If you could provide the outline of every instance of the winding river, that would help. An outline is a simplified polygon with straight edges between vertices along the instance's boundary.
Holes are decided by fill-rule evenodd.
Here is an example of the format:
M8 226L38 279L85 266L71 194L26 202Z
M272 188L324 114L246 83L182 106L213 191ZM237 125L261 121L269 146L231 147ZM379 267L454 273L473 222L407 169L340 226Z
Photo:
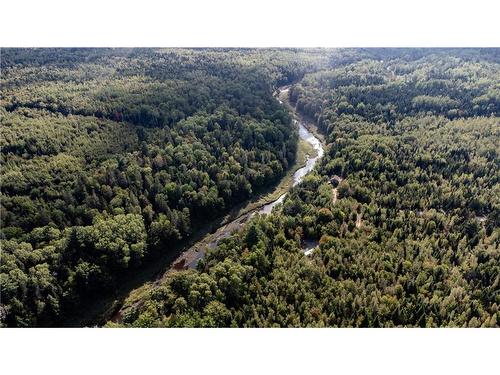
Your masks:
M232 221L218 228L209 238L195 245L183 253L174 263L171 270L186 269L192 269L196 267L200 259L204 257L207 249L216 247L220 240L229 236L234 232L242 228L244 224L256 214L268 215L273 209L284 201L287 193L284 193L275 200L271 202L246 213ZM289 106L298 120L294 119L294 123L298 125L299 137L311 145L317 153L314 157L307 156L306 163L294 173L292 186L295 186L301 182L307 174L311 172L318 161L324 155L324 148L321 141L309 131L301 117L296 112L293 108ZM278 98L283 94L287 94L288 88L284 87L278 89L277 99L282 105L286 105Z
M274 208L283 202L287 193L285 192L273 201L257 207L245 213L233 220L220 226L215 230L186 249L174 260L169 256L151 264L139 274L131 274L129 278L115 295L102 297L90 302L87 308L64 322L64 326L73 327L102 325L108 320L119 321L121 317L121 309L126 298L135 290L139 289L154 279L153 284L159 284L164 276L177 270L195 268L200 260L204 257L207 249L214 248L220 240L229 236L236 231L241 230L247 221L257 214L266 215L272 212ZM305 165L294 172L291 186L295 186L301 182L307 174L311 172L324 153L323 143L307 128L306 123L302 118L288 102L287 87L282 87L277 90L275 97L283 105L288 107L293 113L295 118L294 123L298 127L299 137L311 145L315 151L315 156L307 156ZM304 251L306 255L314 250L315 244L305 244ZM281 98L288 103L283 103Z
M299 129L299 137L307 142L314 148L317 153L315 157L308 157L305 166L299 169L294 173L293 178L293 187L300 183L303 179L314 167L319 159L323 156L324 152L323 146L321 142L307 129L302 121L293 120L296 123L298 123ZM259 209L258 213L265 214L271 213L272 209L279 204L282 203L287 193L283 193L277 200L266 205ZM252 215L256 213L254 212Z

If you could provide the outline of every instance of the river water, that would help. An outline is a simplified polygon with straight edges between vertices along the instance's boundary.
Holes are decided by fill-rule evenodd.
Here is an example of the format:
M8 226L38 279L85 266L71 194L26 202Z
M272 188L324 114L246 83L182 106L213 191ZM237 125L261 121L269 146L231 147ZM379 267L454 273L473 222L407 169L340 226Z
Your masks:
M287 194L286 192L274 201L263 206L253 211L248 212L231 222L219 228L214 232L206 246L199 248L194 256L182 263L182 268L196 268L199 260L203 258L207 248L214 248L221 239L228 237L235 231L240 229L244 224L256 214L268 215L273 209L284 201ZM324 149L321 141L310 132L305 125L302 120L294 120L295 125L298 125L299 137L311 145L316 150L316 156L307 158L305 166L297 170L293 176L293 186L298 185L304 178L308 174L312 171L318 161L324 155ZM289 90L287 89L279 89L280 94ZM278 99L282 105L282 101Z
M299 131L299 137L309 143L315 150L317 154L315 157L308 157L305 166L299 169L294 173L293 178L293 186L295 186L301 182L306 175L312 171L317 162L324 154L324 150L322 145L318 138L315 137L305 126L301 121L294 120L296 124L298 121ZM285 197L287 193L284 193L276 200L262 207L257 213L263 214L267 214L271 213L273 208L283 202Z
M138 288L145 282L150 281L149 277L156 278L155 283L160 282L164 274L180 269L195 268L198 263L205 255L207 248L214 248L221 239L229 236L235 231L241 230L247 221L251 219L257 213L265 215L271 213L274 208L284 201L286 194L285 192L274 201L270 203L255 209L220 227L205 240L199 242L192 246L181 254L173 263L171 259L168 260L170 267L166 270L162 268L160 275L156 265L152 265L149 271L129 280L131 286L124 286L124 291L120 291L118 296L113 296L113 303L125 296L130 295L131 290ZM78 315L64 323L65 326L77 327L84 326L93 326L101 324L109 319L107 318L103 320L103 316L110 307L109 300L109 296L105 296L97 300ZM316 156L307 158L305 166L297 170L293 176L293 186L299 184L307 174L311 172L317 162L323 155L324 152L322 142L309 131L301 120L295 120L294 124L298 127L299 137L309 143L316 151ZM304 250L306 255L312 252L317 244L313 243L305 243ZM121 317L121 304L110 320L116 321L120 321ZM288 88L280 88L277 93L286 93ZM300 119L299 115L295 113L296 117ZM284 105L281 101L277 95L277 99ZM159 267L163 267L162 262Z

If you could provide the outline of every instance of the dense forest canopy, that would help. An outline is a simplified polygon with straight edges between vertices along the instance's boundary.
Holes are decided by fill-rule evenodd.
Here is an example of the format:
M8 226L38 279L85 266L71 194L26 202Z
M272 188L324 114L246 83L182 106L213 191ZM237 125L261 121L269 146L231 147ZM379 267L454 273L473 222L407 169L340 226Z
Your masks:
M374 50L367 56L364 50L359 58L308 74L290 88L290 98L296 109L317 125L327 137L327 151L316 171L291 191L281 208L269 216L256 218L241 231L220 243L199 265L198 270L173 273L138 301L130 300L123 309L121 326L234 326L255 327L322 326L365 327L418 326L498 327L500 323L500 184L499 153L500 147L500 62L498 50L485 51L386 51ZM318 244L309 256L304 255L305 243Z
M136 301L126 303L119 326L471 326L500 326L500 284L499 222L500 218L499 156L500 142L500 50L348 49L3 49L1 57L0 137L1 157L1 216L0 321L5 326L53 326L97 296L115 288L126 271L138 271L158 254L172 252L198 229L281 179L296 159L297 135L290 112L271 95L277 86L290 85L290 100L296 110L316 124L326 137L326 152L318 168L288 194L283 204L270 216L258 217L210 251L195 270L174 272ZM310 256L304 255L304 243L318 244Z
M271 95L277 85L296 80L326 59L322 54L291 50L261 50L39 49L8 49L2 51L1 102L1 175L2 263L1 267L2 321L11 326L52 325L81 305L85 298L114 288L118 277L125 269L138 268L150 253L168 252L203 224L221 215L234 205L247 199L263 188L277 182L295 159L297 136L289 115Z

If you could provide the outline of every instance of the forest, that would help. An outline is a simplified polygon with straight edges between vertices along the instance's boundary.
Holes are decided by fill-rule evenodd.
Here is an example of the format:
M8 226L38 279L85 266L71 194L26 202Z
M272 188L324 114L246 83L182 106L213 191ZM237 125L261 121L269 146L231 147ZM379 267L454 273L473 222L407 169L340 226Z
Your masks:
M289 98L297 113L326 137L326 151L317 168L292 190L270 216L258 216L213 249L199 263L197 269L174 272L136 299L124 302L121 321L106 323L111 327L367 327L419 326L494 327L500 326L500 184L500 50L344 49L2 49L0 113L1 210L0 325L10 327L59 326L64 318L85 307L92 298L117 288L126 272L137 272L161 253L172 252L199 229L281 180L296 158L298 137L291 112L272 96L278 86L290 85ZM315 244L311 254L303 254L306 243Z
M426 52L412 51L372 51L371 55L309 73L291 86L290 99L300 113L327 136L326 154L317 169L289 193L282 206L271 215L257 217L242 230L225 239L202 260L197 269L171 274L160 284L153 286L138 300L130 299L123 308L121 321L108 322L108 326L143 327L497 327L500 323L500 252L499 248L500 198L499 171L500 127L500 70L498 50L483 52L466 50L457 54L446 51ZM305 254L306 244L316 244L310 253Z
M279 180L295 158L297 137L289 115L272 96L274 86L295 80L321 59L299 51L102 49L8 49L2 51L1 141L1 259L2 323L8 326L57 326L62 318L85 305L85 301L114 288L126 269L136 269L157 253L170 252L196 229Z

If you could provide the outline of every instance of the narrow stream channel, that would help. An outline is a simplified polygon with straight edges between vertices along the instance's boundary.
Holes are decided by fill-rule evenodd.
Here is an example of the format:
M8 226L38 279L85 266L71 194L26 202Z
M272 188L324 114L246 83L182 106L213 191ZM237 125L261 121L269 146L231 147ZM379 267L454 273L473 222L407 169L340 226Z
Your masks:
M169 258L159 261L158 265L152 264L149 270L133 277L125 287L114 296L106 296L96 300L78 315L64 321L64 326L76 327L102 325L108 320L119 321L121 317L121 310L125 298L134 290L151 281L158 284L166 274L178 270L196 268L198 263L205 255L207 249L215 247L220 240L229 236L234 232L242 229L246 222L256 214L268 215L277 206L284 201L287 193L283 193L276 200L258 207L219 227L205 238L201 239L182 252L176 259ZM307 142L315 149L316 153L314 157L307 156L306 164L294 172L292 186L299 184L307 174L311 172L318 161L324 155L323 143L309 131L299 115L294 112L295 117L300 120L294 120L294 124L298 127L299 137ZM288 87L281 87L277 92L276 99L283 105L288 105L279 100L279 93L287 94ZM314 250L315 244L305 244L305 254L307 255ZM293 107L287 106L293 111ZM112 315L107 316L108 312Z
M272 212L273 209L284 201L287 194L286 192L272 202L245 214L239 217L233 221L227 224L222 226L215 231L206 245L198 247L194 256L187 256L182 260L176 262L173 267L174 269L178 268L191 269L196 268L198 263L205 255L207 248L214 248L221 239L228 237L235 231L240 229L244 224L256 214L261 214L266 215ZM324 149L320 140L309 131L302 120L293 120L296 125L298 123L299 137L311 145L316 150L316 156L312 157L308 156L304 167L298 169L293 176L293 187L301 182L307 174L311 172L318 161L324 155ZM277 93L286 93L289 88L280 88ZM284 103L277 98L282 105ZM295 113L299 119L301 118Z

